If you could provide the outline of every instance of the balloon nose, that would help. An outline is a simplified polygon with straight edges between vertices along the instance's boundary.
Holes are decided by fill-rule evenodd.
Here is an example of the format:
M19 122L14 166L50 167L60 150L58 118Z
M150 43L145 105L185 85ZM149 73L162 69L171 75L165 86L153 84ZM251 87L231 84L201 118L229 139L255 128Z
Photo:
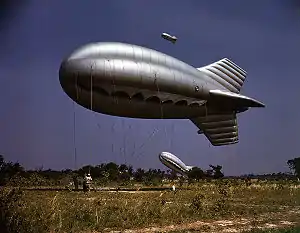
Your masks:
M65 79L69 79L72 75L72 77L76 76L81 77L90 76L92 71L92 61L88 59L67 59L62 62L59 70L59 74L60 80Z
M72 74L68 68L68 66L67 61L63 61L60 66L59 71L59 76L60 84L61 82L62 86L65 86L67 84L71 77L71 73Z

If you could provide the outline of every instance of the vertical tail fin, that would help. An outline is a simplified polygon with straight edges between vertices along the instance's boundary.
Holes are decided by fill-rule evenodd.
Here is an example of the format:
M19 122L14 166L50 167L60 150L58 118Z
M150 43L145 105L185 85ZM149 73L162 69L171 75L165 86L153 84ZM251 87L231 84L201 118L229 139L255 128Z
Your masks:
M245 70L244 70L236 64L227 58L225 58L218 61L203 67L197 68L200 71L204 73L211 78L222 85L225 88L230 91L235 93L239 93L244 82L247 74Z

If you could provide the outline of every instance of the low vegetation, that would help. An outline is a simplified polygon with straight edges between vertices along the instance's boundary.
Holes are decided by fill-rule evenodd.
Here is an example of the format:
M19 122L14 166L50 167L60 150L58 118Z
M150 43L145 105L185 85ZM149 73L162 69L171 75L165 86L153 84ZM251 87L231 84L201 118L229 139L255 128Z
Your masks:
M266 180L256 179L228 178L214 179L213 177L201 179L190 179L186 182L180 181L175 177L163 176L156 170L143 171L143 170L129 172L130 167L123 167L126 171L121 173L122 167L113 164L100 166L96 169L103 169L95 180L95 185L97 189L101 186L127 187L133 191L96 191L84 192L65 189L60 191L49 190L45 191L41 186L54 187L63 187L71 181L75 173L71 171L52 172L38 171L25 172L19 165L2 163L2 179L5 183L0 191L0 233L23 232L99 232L122 231L129 228L133 232L195 232L199 230L207 232L223 232L224 226L228 228L234 227L240 231L262 232L271 225L277 224L279 228L286 227L300 226L300 191L298 181L292 175ZM168 190L150 191L137 191L146 186L151 187L168 187ZM19 171L11 175L6 174L14 169ZM171 186L176 183L176 191L171 191ZM38 186L41 190L27 188ZM92 174L97 172L88 167ZM227 226L229 218L232 224ZM83 173L88 168L81 168ZM219 221L228 220L226 224ZM80 174L80 169L76 174Z
M114 230L141 228L152 226L166 226L170 224L178 224L189 223L201 220L209 221L226 218L252 218L259 221L259 216L266 214L272 219L272 214L283 212L286 220L300 223L300 214L287 216L290 210L299 211L300 201L300 189L296 186L289 184L275 184L267 183L247 185L242 182L222 181L193 184L190 190L143 192L93 192L45 191L32 191L13 188L2 188L1 197L2 226L9 232L72 232L95 231L100 232Z

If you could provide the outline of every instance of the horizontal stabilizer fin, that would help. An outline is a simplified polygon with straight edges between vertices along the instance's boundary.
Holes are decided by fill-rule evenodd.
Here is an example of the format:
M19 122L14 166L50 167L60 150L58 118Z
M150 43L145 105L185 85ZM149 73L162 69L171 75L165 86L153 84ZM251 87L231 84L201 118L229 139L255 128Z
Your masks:
M210 99L214 102L221 102L225 105L232 106L238 109L246 107L264 107L266 106L262 103L256 100L249 97L234 93L226 91L218 90L211 90L209 91L210 95Z
M232 114L220 115L209 115L205 117L201 117L190 119L198 128L202 130L204 134L210 142L212 145L217 146L233 144L238 143L239 139L238 138L238 128L236 115L237 114L233 113Z
M225 58L218 61L203 67L197 68L200 71L204 73L212 79L220 84L225 88L230 91L235 93L239 93L242 87L247 75L246 71L244 70L236 64L227 58Z

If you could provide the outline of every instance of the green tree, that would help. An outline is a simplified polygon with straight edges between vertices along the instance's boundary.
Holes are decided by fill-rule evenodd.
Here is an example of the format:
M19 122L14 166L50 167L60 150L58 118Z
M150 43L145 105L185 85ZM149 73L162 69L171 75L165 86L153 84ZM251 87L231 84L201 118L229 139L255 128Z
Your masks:
M128 173L130 177L133 177L134 175L134 170L132 166L130 164L128 167Z
M106 163L105 170L105 171L109 173L109 179L112 181L117 181L119 177L119 167L116 163L112 162L111 162L107 164Z
M212 178L213 176L214 170L210 169L206 171L206 177L208 178Z
M144 175L144 179L143 179L146 185L158 185L162 183L162 178L163 178L162 174L163 174L161 170L153 169L149 169Z
M1 170L5 163L3 155L0 155L0 170Z
M135 180L139 182L143 181L143 179L145 176L145 170L141 168L138 168L134 174L134 176Z
M217 166L209 165L213 170L213 177L216 179L224 177L224 174L221 172L222 166L218 165Z
M0 155L0 185L4 185L14 176L20 173L24 172L24 169L19 163L5 162L3 155Z
M188 176L188 177L190 181L196 179L198 182L201 178L202 180L205 176L205 174L203 170L197 167L193 167L190 171L189 169Z
M169 170L168 168L166 176L169 180L175 181L173 180L177 179L177 172L174 170Z
M295 158L287 161L287 163L292 172L299 178L300 178L300 157L296 158Z
M128 171L129 169L127 165L123 164L122 163L119 167L119 179L122 181L129 181L130 179L130 175Z

